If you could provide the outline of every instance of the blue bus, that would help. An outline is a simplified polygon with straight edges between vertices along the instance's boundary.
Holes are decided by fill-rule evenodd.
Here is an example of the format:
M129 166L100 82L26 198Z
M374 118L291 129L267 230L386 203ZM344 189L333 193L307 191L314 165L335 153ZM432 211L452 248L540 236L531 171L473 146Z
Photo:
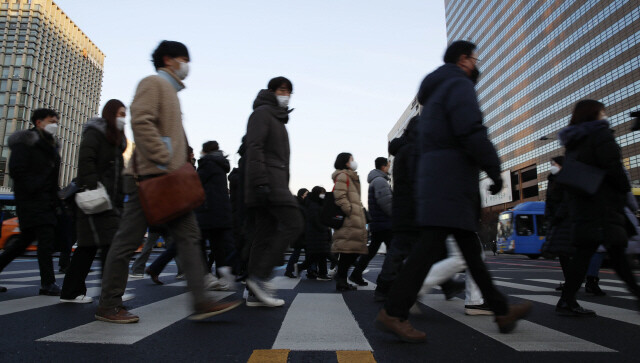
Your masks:
M525 255L532 259L538 259L541 255L541 247L545 241L546 233L546 228L544 216L545 202L526 202L517 205L513 209L500 213L499 218L497 232L497 247L498 253L513 254L520 254Z

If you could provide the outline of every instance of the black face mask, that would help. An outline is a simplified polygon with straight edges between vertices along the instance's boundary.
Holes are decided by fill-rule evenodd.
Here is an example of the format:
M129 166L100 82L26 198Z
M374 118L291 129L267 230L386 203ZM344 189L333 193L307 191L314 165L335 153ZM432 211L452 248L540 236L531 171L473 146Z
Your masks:
M477 85L480 74L480 72L476 66L475 65L471 72L471 74L469 77L472 81L475 85L476 83Z

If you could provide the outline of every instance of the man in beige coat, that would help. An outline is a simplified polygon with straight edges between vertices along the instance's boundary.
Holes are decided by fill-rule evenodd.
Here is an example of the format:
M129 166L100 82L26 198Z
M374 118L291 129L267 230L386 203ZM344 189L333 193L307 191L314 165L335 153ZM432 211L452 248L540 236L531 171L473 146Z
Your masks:
M129 262L142 240L148 225L139 198L133 175L140 179L153 178L180 168L189 160L187 139L182 124L180 103L176 93L184 88L183 81L188 73L189 54L185 45L179 42L162 41L153 54L153 61L158 74L144 78L139 84L131 108L131 121L136 147L132 161L125 172L124 191L127 195L120 226L109 251L103 276L102 289L99 306L95 314L96 319L113 323L135 323L140 319L122 308L122 296L126 288ZM204 286L205 271L203 266L200 245L200 233L194 212L190 212L171 221L166 224L177 244L179 257L183 263L188 287L192 292L195 313L189 317L193 320L199 320L228 311L239 305L240 301L228 302L217 302L206 294Z

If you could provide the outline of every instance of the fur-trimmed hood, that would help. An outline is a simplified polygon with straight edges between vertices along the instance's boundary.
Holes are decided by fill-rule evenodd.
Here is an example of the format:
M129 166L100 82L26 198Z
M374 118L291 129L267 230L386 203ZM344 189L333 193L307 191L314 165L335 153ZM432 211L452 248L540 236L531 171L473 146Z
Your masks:
M37 131L35 127L26 130L22 130L14 132L8 139L8 146L11 148L18 144L24 144L28 146L33 146L42 138L41 133ZM57 138L53 138L55 142L56 148L58 149L62 146Z
M107 121L104 119L100 117L94 117L90 119L83 125L82 134L84 134L87 130L92 128L97 130L101 132L102 134L106 135Z

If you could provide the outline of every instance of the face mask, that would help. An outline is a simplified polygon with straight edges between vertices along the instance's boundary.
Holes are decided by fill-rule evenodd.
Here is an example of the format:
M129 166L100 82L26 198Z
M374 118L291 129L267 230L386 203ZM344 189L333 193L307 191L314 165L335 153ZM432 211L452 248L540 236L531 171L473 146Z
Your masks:
M126 118L122 117L118 117L117 119L116 117L116 123L117 129L121 131L124 130L124 126L126 125Z
M319 197L320 199L324 199L325 198L325 194L320 194Z
M477 84L480 74L480 72L476 66L475 65L473 69L471 72L470 78L474 84Z
M561 170L558 166L554 165L553 164L550 168L550 170L551 174L555 175L555 174L559 173L560 169Z
M180 80L184 80L188 75L189 71L189 64L185 62L180 62L179 60L180 68L174 72L176 75Z
M290 96L285 96L277 95L276 97L279 105L280 107L287 108L289 103Z
M46 125L43 130L53 136L55 136L57 132L58 126L58 125L54 123L49 123L51 124Z
M357 162L354 160L350 162L350 169L353 169L351 170L356 171L358 166Z

